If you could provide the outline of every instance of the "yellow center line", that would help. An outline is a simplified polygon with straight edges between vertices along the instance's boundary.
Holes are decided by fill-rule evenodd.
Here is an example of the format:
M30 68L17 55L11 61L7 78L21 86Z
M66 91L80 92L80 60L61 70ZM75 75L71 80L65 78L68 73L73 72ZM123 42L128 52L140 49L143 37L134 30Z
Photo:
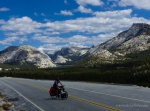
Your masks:
M69 95L69 98L71 98L79 101L93 105L106 109L112 111L121 111L121 110L111 107L105 105L95 102L84 99L73 96ZM32 84L28 83L18 80L16 81L22 84L36 88L47 91L49 91L49 89L41 86L39 86Z

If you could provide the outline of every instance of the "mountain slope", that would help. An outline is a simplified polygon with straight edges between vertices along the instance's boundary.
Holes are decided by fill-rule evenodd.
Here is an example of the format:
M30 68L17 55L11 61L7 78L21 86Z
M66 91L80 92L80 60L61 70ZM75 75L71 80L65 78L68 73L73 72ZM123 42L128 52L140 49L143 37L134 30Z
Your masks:
M122 60L126 59L125 55L127 54L141 52L139 51L149 50L150 48L150 26L149 24L141 23L135 23L127 30L122 32L115 37L99 45L92 47L88 52L88 56L91 57L98 58L93 60L96 61L92 63L97 63L97 61L103 62L107 61L107 62L111 63L115 60Z
M127 44L128 46L127 42L130 40L131 41L135 41L132 39L136 38L138 42L139 41L140 43L140 39L137 39L137 37L141 38L145 38L145 41L148 41L149 40L150 32L150 25L142 23L134 23L129 29L119 34L117 34L119 35L105 42L90 49L88 53L91 54L95 54L95 53L100 51L101 50L105 49L108 50L115 49L121 47L121 44L123 46L123 44ZM134 44L136 44L135 42ZM122 47L123 48L125 47Z
M11 64L15 63L20 64L28 64L36 66L40 68L50 67L54 67L56 66L47 55L42 53L36 49L28 45L23 45L25 46L11 46L2 51L0 51L0 63L7 63Z
M88 50L88 48L83 48L74 47L70 48L63 48L60 50L55 52L54 55L51 56L52 60L56 63L64 63L73 62L79 59L84 55L85 55Z

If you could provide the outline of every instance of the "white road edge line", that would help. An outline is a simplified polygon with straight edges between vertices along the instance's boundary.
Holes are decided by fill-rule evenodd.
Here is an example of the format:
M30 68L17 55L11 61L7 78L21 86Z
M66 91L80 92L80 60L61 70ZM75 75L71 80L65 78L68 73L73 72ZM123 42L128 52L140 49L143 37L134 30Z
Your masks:
M77 90L89 92L94 93L105 95L110 96L121 98L126 99L137 101L148 103L150 103L150 101L141 100L139 99L131 98L120 96L114 95L103 93L98 92L94 91L85 90L76 88L68 87L69 88Z
M21 96L29 102L34 106L40 110L41 111L45 111L43 109L38 106L30 100L24 96L12 87L11 86L7 84L2 81L0 81L1 82L6 85L12 89Z

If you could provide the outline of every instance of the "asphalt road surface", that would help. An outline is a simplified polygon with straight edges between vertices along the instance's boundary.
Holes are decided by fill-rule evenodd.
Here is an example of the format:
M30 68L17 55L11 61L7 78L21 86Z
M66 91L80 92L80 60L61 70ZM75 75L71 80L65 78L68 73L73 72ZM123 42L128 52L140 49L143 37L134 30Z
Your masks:
M104 84L96 83L76 82L71 82L61 81L69 95L68 99L66 100L56 99L52 99L49 95L49 89L53 84L54 81L42 80L20 79L22 78L10 78L4 77L6 78L0 78L0 81L5 83L13 88L29 100L35 105L38 106L39 110L44 111L150 111L150 89L136 86L122 85L118 85Z

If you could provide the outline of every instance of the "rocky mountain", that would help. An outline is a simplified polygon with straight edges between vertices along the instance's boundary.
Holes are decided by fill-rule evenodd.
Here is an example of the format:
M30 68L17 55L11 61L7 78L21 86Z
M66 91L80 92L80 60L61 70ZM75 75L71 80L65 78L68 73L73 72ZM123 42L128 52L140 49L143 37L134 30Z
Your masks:
M28 64L36 66L39 68L54 67L56 66L51 60L48 55L47 55L43 53L42 53L36 49L28 45L25 45L21 46L11 46L7 48L2 51L0 51L0 63L4 63L13 64L15 63L20 64Z
M149 24L141 23L135 23L127 30L122 32L115 37L99 45L95 46L92 47L88 52L88 56L93 56L97 57L101 59L110 60L110 61L119 59L124 57L126 54L135 53L146 50L150 49L150 26Z
M31 64L36 66L40 68L49 67L53 67L57 66L54 64L74 64L75 62L80 60L86 57L89 57L88 61L85 61L92 64L99 63L104 63L102 62L109 63L113 63L113 61L118 60L122 60L126 59L126 55L132 53L136 53L150 49L150 26L149 24L141 23L134 23L129 29L120 33L115 37L101 44L94 46L90 48L79 48L75 47L67 48L62 48L61 50L57 51L53 54L49 55L50 57L47 55L30 46L26 45L22 46L13 46L9 47L2 51L0 51L0 63L14 63L27 64Z
M70 48L66 47L68 48L62 48L61 50L57 51L52 55L50 56L55 63L64 63L71 62L75 61L79 59L84 55L86 54L89 49L90 48L82 48L74 47Z

